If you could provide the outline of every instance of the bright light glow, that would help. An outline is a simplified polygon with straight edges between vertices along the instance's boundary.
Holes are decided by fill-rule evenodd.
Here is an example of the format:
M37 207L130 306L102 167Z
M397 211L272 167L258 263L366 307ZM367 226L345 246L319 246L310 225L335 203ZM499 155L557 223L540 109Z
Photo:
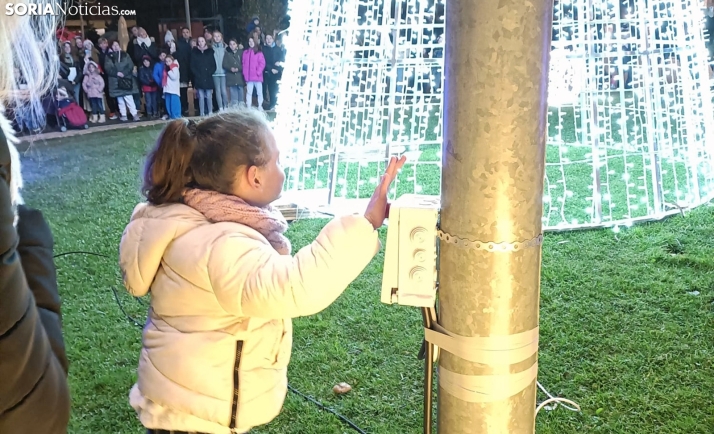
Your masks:
M656 2L641 0L555 0L554 15L543 219L545 228L570 228L588 226L627 227L633 220L662 217L678 206L687 208L708 201L714 194L714 119L702 11L697 0L671 0ZM303 204L310 206L331 204L344 199L368 199L390 155L407 154L411 164L405 167L391 194L440 194L442 105L444 4L439 0L397 0L393 9L385 0L292 0L290 41L274 128L287 163L286 193L305 192Z

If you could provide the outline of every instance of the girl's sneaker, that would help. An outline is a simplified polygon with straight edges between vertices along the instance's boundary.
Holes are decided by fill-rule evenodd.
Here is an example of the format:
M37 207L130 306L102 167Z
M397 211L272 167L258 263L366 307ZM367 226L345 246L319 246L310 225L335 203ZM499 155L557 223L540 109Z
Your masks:
M114 120L118 119L118 117L114 112L109 118L110 120Z
M125 116L123 116L119 119L123 122L129 121L127 120L129 119Z

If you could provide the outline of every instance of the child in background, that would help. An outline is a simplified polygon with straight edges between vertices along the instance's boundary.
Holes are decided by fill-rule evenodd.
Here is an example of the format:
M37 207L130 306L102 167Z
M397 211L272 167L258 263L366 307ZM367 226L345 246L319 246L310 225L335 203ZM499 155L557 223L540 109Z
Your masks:
M243 48L238 44L236 39L231 39L228 47L223 58L223 68L225 69L226 81L230 96L230 105L234 107L245 102L244 93L245 82L242 69Z
M292 256L290 241L284 236L288 226L280 211L271 205L281 194L285 177L276 140L264 114L254 109L244 108L220 113L200 121L174 120L165 127L145 164L143 192L149 202L137 205L120 243L120 263L126 288L135 297L151 294L149 314L144 330L137 380L130 393L130 402L149 434L167 430L208 433L246 433L250 428L268 423L280 413L287 391L287 369L292 348L292 318L316 314L332 304L380 250L377 230L383 223L387 210L387 191L406 158L392 159L364 214L335 218L322 229L316 240Z
M243 67L243 72L244 78L247 84L246 101L247 106L251 108L254 89L257 91L258 108L263 111L263 76L266 64L264 55L261 50L257 37L254 36L249 39L249 48L244 50L242 59Z
M154 64L153 71L153 77L157 85L157 100L160 104L157 104L159 108L158 111L161 112L161 107L165 107L165 99L163 91L163 79L165 67L165 60L167 53L163 51L159 53L159 60ZM164 114L161 118L163 120L168 120L168 115Z
M139 71L139 79L145 100L147 116L153 119L158 118L159 114L158 101L158 85L153 76L153 69L151 63L151 57L145 54L142 58L142 66Z
M82 85L86 95L90 102L92 113L90 120L93 123L102 123L106 122L103 100L105 83L100 73L98 66L95 62L90 60L86 64L84 70L84 76Z
M166 107L167 114L170 119L177 119L181 118L180 89L180 73L178 61L174 59L170 54L165 57L165 66L162 79L163 91Z

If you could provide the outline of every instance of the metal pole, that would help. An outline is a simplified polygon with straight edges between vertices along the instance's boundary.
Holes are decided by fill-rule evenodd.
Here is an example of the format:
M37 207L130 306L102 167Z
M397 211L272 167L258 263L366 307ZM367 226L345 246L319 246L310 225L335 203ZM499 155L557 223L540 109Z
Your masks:
M186 23L187 27L192 34L192 28L191 23L190 12L189 8L190 8L189 0L184 0Z
M451 0L446 11L445 97L440 259L439 296L439 325L456 337L458 351L441 347L437 422L439 434L508 434L535 433L535 414L543 191L547 126L547 92L553 0Z

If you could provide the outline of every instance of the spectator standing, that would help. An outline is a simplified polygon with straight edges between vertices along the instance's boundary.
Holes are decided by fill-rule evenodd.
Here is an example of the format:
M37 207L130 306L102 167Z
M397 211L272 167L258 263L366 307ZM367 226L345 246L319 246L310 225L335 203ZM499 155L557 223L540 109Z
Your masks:
M76 35L73 39L74 44L72 48L72 54L77 58L82 58L84 57L83 52L84 48L83 39L81 35Z
M81 62L83 66L83 71L87 70L86 66L90 61L95 63L95 66L99 67L101 74L101 66L98 65L99 60L98 53L94 47L94 45L91 40L87 39L83 43L82 59ZM83 87L80 92L83 95L82 102L77 101L79 105L89 112L94 112L94 110L89 99L89 97Z
M266 65L264 72L264 82L269 98L269 103L268 110L274 110L277 100L278 86L278 82L281 78L283 70L283 63L284 61L283 52L280 47L277 46L271 35L265 35L266 44L263 49Z
M243 74L243 66L242 62L243 54L243 49L239 47L236 39L230 39L229 46L226 50L222 65L226 72L226 86L228 87L230 95L230 105L234 107L245 101L244 94L245 80Z
M100 74L98 65L94 61L90 60L86 63L84 71L83 88L91 107L91 114L90 122L95 123L103 123L106 121L103 101L104 89L105 85L104 80Z
M254 36L248 40L249 48L244 50L242 59L243 67L243 72L244 78L247 84L246 103L248 107L252 106L253 89L257 90L258 104L258 108L263 111L263 94L262 90L263 80L263 75L265 68L265 58L260 48L260 44L256 40Z
M253 31L249 36L253 36L257 38L256 41L260 45L264 45L265 43L264 36L262 32L262 30L260 26L256 26Z
M133 59L134 59L134 55L135 47L137 43L137 39L139 36L139 27L135 26L133 26L130 30L130 39L127 48L127 54Z
M168 29L165 34L164 39L164 49L168 51L168 54L173 54L169 48L169 46L170 42L174 42L175 45L175 38L171 30L169 29ZM175 46L174 45L174 50L175 48Z
M191 79L192 87L194 90L193 94L194 104L194 116L199 106L199 94L195 84L195 77L194 79L193 74L191 71ZM197 38L192 38L190 43L191 47L191 53L193 53L193 49L197 47Z
M158 60L160 51L158 46L147 33L143 27L138 27L138 34L135 40L134 51L132 57L134 64L138 66L142 65L143 57L148 55L151 59L152 64ZM135 96L135 103L137 108L140 108L141 102L141 90L139 87L138 92Z
M159 117L158 101L158 88L159 84L154 78L152 63L151 58L147 55L145 55L142 60L142 65L138 72L140 85L144 94L146 107L146 113L148 117L154 119Z
M222 33L219 31L213 31L213 47L216 69L213 75L214 90L216 94L216 98L218 109L221 110L226 108L228 102L228 98L226 84L226 78L225 71L223 67L223 60L225 55L226 49Z
M256 27L260 25L259 15L254 15L249 23L246 28L248 35L251 35Z
M181 110L179 92L180 94L180 66L176 60L170 55L165 56L165 66L162 81L167 114L170 119L177 119L181 117Z
M190 69L191 61L191 33L189 29L185 27L181 29L181 36L177 43L177 50L174 55L176 60L178 61L180 73L180 97L182 113L184 116L188 115L188 86L191 79Z
M69 81L72 85L73 99L80 105L80 91L83 79L83 63L76 56L72 54L72 47L70 41L63 42L63 52L60 56L60 76L61 78Z
M117 113L118 109L116 99L111 97L109 93L108 78L105 69L105 64L107 56L110 52L108 40L103 37L98 39L98 64L100 68L101 75L104 81L104 94L107 104L107 108L109 112L109 119L112 120L118 119Z
M110 96L117 99L118 106L122 121L127 121L127 108L135 121L139 120L138 112L133 98L133 94L138 92L138 87L133 77L134 64L126 52L122 51L118 41L113 41L111 45L112 52L107 57L105 66L105 70L108 76L108 80L110 89Z
M157 112L161 112L161 106L166 107L165 99L163 93L163 83L164 71L166 67L165 61L167 53L163 51L159 55L159 61L155 63L153 67L152 76L158 86L157 93L158 108ZM164 120L168 119L168 115L166 114L161 118Z
M199 37L197 41L197 46L191 51L191 69L193 80L194 89L198 89L199 101L199 110L200 116L209 115L213 113L212 95L214 86L212 76L216 69L216 63L213 49L207 46L207 42L204 37Z
M91 40L88 39L83 42L83 52L82 56L84 57L86 64L88 60L94 61L98 66L99 59L98 52Z

